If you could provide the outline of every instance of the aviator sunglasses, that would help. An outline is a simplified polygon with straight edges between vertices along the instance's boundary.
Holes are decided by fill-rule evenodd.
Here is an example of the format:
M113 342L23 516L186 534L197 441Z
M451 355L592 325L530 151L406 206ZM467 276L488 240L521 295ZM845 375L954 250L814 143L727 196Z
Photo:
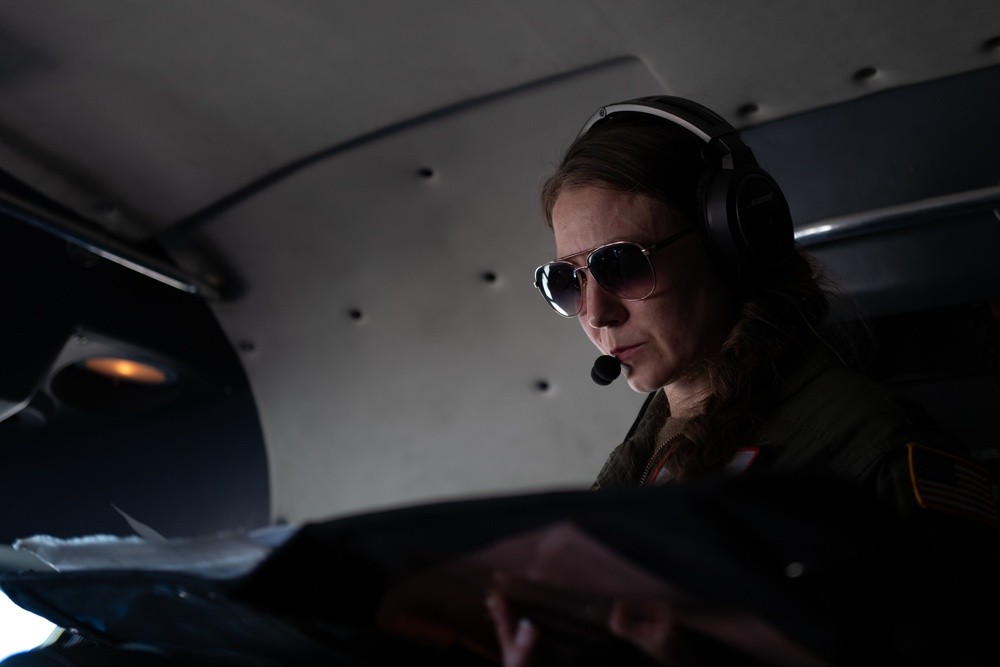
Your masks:
M565 317L574 317L581 311L583 302L580 272L586 270L598 285L609 294L624 300L642 300L651 295L656 285L655 272L649 254L663 248L694 231L693 226L645 248L633 242L621 241L600 246L589 252L585 267L578 267L564 260L575 255L570 255L545 264L536 269L534 284L551 307L559 314Z

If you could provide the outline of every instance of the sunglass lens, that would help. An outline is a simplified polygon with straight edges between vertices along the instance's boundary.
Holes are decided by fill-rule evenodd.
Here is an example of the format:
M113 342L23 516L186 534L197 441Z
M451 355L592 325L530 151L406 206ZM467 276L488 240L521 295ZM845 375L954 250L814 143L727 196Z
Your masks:
M552 307L560 314L569 317L576 315L580 311L581 301L581 289L579 281L574 272L574 267L568 263L557 262L544 265L537 270L536 282L543 295Z
M608 292L623 299L642 299L649 295L654 288L655 278L651 265L639 246L629 243L622 243L598 249L590 258L589 265L591 276Z

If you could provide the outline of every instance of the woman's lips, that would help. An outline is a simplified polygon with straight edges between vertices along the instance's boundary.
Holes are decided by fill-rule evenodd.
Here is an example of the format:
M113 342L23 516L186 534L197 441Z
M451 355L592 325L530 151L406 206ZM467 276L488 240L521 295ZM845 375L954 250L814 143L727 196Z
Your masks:
M629 361L632 356L636 353L643 344L642 343L633 345L615 348L611 350L610 354L620 362L625 363Z

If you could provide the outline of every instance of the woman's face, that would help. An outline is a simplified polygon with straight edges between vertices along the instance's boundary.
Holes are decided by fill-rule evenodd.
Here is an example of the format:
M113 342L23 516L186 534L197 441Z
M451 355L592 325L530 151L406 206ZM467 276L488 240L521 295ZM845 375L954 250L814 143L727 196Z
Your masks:
M691 234L649 255L656 274L656 288L648 298L638 301L628 301L609 295L586 274L579 320L586 334L602 354L612 355L620 361L629 384L635 391L650 392L676 382L696 362L715 350L731 328L734 314L734 300L730 290L714 266L697 234ZM688 227L690 223L672 216L666 206L649 197L593 186L564 189L556 200L552 214L557 256L574 255L567 261L583 267L590 249L616 241L631 241L646 247Z

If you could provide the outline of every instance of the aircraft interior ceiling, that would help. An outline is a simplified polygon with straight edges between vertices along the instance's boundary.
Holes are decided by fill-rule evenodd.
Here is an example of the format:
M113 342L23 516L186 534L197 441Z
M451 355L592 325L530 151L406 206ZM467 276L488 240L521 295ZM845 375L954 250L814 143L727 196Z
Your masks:
M554 316L532 288L531 274L554 250L538 202L539 186L588 117L604 104L656 93L690 97L725 115L785 189L801 241L871 316L885 349L873 366L882 378L905 388L974 445L984 463L999 466L1000 268L1000 6L992 0L830 2L670 0L533 0L332 2L316 0L127 1L14 0L0 4L0 237L6 252L0 294L7 324L0 333L0 490L8 500L0 528L5 542L29 534L128 533L113 505L171 537L284 521L296 523L406 503L544 488L586 488L644 399L622 383L600 388L587 378L596 353L572 321ZM109 382L82 368L101 355L145 361L166 373L158 386Z

